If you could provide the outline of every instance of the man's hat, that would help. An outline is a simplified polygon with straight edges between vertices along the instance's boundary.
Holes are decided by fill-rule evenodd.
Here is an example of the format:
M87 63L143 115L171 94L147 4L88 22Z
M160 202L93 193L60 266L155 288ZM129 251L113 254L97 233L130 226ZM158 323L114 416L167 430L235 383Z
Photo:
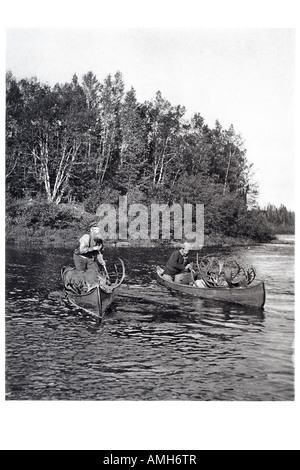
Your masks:
M98 222L99 221L94 221L89 224L89 228L92 229L94 227L98 227L99 229Z
M190 242L184 242L182 245L182 249L184 249L188 251L194 250L198 250L202 248L202 246L198 246L194 243Z
M182 245L182 249L184 249L190 251L191 249L191 244L187 242L184 242Z

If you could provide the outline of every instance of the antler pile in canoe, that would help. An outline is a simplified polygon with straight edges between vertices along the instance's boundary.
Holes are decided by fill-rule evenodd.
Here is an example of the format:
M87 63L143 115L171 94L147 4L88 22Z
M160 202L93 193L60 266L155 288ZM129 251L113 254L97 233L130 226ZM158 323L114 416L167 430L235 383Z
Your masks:
M234 259L220 259L216 257L205 257L199 262L199 255L197 252L197 260L196 262L200 278L203 280L207 287L222 286L226 285L230 287L248 285L252 283L256 276L256 272L253 267L249 268L240 265L238 261Z

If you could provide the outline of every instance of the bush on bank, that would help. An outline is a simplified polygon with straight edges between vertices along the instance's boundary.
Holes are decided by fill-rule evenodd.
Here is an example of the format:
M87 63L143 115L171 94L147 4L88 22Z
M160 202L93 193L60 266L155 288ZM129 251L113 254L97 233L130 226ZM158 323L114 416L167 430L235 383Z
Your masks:
M82 233L86 231L89 224L94 218L94 215L85 211L82 205L78 204L50 204L45 200L35 200L31 198L25 199L16 199L8 198L6 202L6 239L7 243L14 243L28 241L34 239L46 243L52 243L56 245L63 245L69 242L74 244L74 238L78 238Z

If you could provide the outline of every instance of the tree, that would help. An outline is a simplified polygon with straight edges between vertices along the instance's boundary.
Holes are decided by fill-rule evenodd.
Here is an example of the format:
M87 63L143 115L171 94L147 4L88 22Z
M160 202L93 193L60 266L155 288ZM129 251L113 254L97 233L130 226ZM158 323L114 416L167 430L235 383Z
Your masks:
M97 154L98 140L98 133L100 132L99 119L98 115L100 103L102 86L95 75L91 71L84 75L83 74L82 83L82 89L85 96L87 109L87 115L86 117L88 125L87 133L86 152L86 159L90 162L92 158L92 148Z
M32 137L26 141L33 160L38 179L43 182L48 202L58 204L62 199L67 187L75 162L79 155L79 150L86 137L85 114L85 106L84 96L75 75L71 84L66 84L62 86L56 85L53 91L43 87L36 91L33 98L34 102L28 110L27 131Z
M82 89L86 99L87 110L91 110L99 108L100 103L102 87L96 76L90 70L88 73L83 75L82 80Z
M98 176L99 183L101 187L107 174L108 170L114 170L118 161L121 136L120 135L119 114L124 91L124 85L121 73L117 72L114 77L114 80L109 74L104 81L104 84L101 90L98 114L100 125L100 137L101 141L99 151L97 157L97 163L96 172Z
M21 126L22 121L21 118L23 102L22 101L22 95L19 87L10 70L6 75L6 154L6 180L9 185L15 176L18 176L20 183L23 179L22 175L24 168L21 160L22 156L22 148L20 140Z
M225 195L228 184L234 179L234 181L239 181L242 176L244 169L243 162L244 164L243 157L245 153L243 147L244 143L240 135L236 134L232 124L227 132L226 129L223 134L224 144L224 150L227 162L226 166L226 170L225 174L223 194ZM230 178L230 174L231 173L235 172L234 178Z
M134 187L140 190L145 190L149 179L148 170L148 163L147 140L146 128L144 118L145 111L143 106L137 102L135 90L132 88L125 96L124 102L121 107L119 116L121 140L119 161L118 168L115 174L115 185L120 189L121 193L126 194Z
M281 204L279 208L271 204L268 204L267 208L261 211L264 215L266 220L270 225L276 233L295 233L295 213L292 211L288 211L286 207Z
M40 190L41 183L32 156L32 151L34 138L33 131L33 123L37 113L42 113L37 104L37 100L41 97L45 98L49 92L49 87L39 84L36 78L28 80L23 79L18 82L13 78L11 73L7 74L6 119L6 152L7 174L7 184L13 196L22 197L28 192L35 193Z
M161 92L157 91L155 102L148 103L148 122L150 129L148 136L150 148L151 158L153 166L153 175L152 182L154 189L162 185L163 185L168 167L177 154L176 149L182 126L181 119L185 112L185 108L178 106L174 107L166 100L162 96Z
M200 173L209 176L209 172L211 157L211 152L210 131L207 125L204 124L204 120L200 114L196 113L192 118L190 124L185 126L185 134L184 138L186 146L185 156L186 170L190 175L196 175Z

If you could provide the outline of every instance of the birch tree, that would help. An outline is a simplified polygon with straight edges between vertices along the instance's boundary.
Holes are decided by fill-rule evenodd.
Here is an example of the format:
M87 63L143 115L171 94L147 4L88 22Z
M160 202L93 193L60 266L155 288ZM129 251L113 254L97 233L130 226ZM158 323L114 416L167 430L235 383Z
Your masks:
M235 133L234 127L235 126L231 125L228 130L223 132L223 140L224 150L226 162L226 168L224 181L223 194L226 194L227 187L230 182L230 172L234 174L234 180L240 185L244 182L245 162L244 157L245 153L244 146L244 142L240 135Z
M185 112L185 108L178 106L174 107L166 100L162 96L161 92L158 91L154 102L148 104L148 123L150 126L150 131L148 136L153 165L153 174L152 183L154 188L156 188L163 185L168 166L175 158L177 154L176 145L177 138L180 136L181 128L181 119Z
M114 162L117 166L117 161L119 154L120 138L120 133L119 116L121 104L124 92L124 85L121 73L117 72L113 79L111 75L109 75L105 79L101 91L99 108L100 132L100 137L101 141L97 159L96 173L101 187L103 183L108 171Z
M31 117L30 122L31 138L27 145L33 160L36 173L38 178L43 182L48 202L57 204L61 202L67 188L69 180L75 164L79 156L79 151L83 143L86 139L86 130L85 119L86 109L84 100L84 96L80 87L76 76L74 76L71 84L67 84L61 87L58 84L53 91L47 90L47 94L42 92L34 94L35 106L31 106Z

